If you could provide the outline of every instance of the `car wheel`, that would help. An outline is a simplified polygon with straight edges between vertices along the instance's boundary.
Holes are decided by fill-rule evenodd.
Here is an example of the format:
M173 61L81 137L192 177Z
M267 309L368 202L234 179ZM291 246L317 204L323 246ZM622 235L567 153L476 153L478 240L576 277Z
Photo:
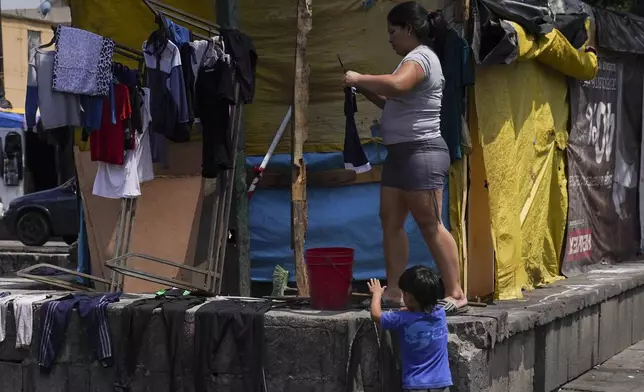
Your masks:
M16 226L17 236L22 243L28 246L42 246L50 239L50 226L47 218L43 213L35 211L29 211L20 217Z
M63 240L66 244L71 246L77 240L77 236L63 236L62 238Z

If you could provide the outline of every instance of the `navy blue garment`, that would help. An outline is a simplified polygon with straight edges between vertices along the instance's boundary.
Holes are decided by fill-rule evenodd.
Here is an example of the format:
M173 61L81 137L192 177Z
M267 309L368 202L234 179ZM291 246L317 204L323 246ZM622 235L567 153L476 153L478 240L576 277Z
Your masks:
M355 120L355 114L357 111L357 106L355 92L355 88L344 88L345 94L344 112L346 117L345 133L344 148L343 153L344 157L345 169L353 170L357 173L363 173L371 170L371 166L363 149L358 132Z
M93 96L81 95L80 99L82 110L82 122L83 128L87 130L89 134L90 132L101 129L103 102L103 96Z
M467 86L474 84L475 75L469 57L470 49L468 43L453 29L448 32L441 62L445 80L441 109L441 134L449 149L451 161L462 159L461 137L462 129L462 117L465 113L465 96Z
M88 238L85 224L83 203L79 200L78 206L79 212L79 229L77 247L78 256L77 267L77 272L83 273L91 276L91 269L90 256L88 244ZM82 277L77 277L77 282L84 285L89 285L90 283L89 279Z
M397 331L400 341L400 349L402 364L403 389L417 390L446 388L452 386L452 380L449 365L447 345L448 341L448 333L445 310L438 308L430 313L422 313L403 311L395 311L382 313L381 324L383 329Z
M41 308L41 333L39 357L38 364L45 369L49 369L62 345L67 327L71 310L77 308L80 316L84 323L89 341L94 350L98 360L104 367L111 366L113 356L111 338L106 311L108 304L118 302L122 293L81 294L71 294L58 300L46 302Z
M11 293L9 292L0 292L0 298L1 298L11 295Z

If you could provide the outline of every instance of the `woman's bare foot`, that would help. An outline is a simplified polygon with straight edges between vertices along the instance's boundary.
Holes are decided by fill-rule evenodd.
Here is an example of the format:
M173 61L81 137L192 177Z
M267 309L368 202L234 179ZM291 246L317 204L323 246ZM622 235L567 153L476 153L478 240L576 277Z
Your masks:
M467 298L463 297L462 297L459 299L457 299L451 296L447 296L442 300L452 302L457 308L461 308L468 305L468 301Z
M399 290L401 289L393 289L387 288L384 293L382 298L383 300L384 301L389 303L396 304L404 305L404 299L403 301L402 291Z

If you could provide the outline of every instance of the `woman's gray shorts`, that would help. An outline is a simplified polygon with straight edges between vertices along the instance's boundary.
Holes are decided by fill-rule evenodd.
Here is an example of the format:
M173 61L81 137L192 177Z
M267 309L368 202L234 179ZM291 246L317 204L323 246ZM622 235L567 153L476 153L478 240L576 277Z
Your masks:
M450 165L450 157L447 145L442 137L425 140L386 145L388 153L383 166L381 182L382 186L401 189L406 191L419 190L436 190L444 188Z

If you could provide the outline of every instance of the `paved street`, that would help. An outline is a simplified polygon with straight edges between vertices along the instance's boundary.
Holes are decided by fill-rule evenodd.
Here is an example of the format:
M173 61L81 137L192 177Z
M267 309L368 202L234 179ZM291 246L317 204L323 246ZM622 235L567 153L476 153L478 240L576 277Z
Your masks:
M623 352L615 356L603 364L585 374L561 388L559 392L644 392L644 341L641 341Z

